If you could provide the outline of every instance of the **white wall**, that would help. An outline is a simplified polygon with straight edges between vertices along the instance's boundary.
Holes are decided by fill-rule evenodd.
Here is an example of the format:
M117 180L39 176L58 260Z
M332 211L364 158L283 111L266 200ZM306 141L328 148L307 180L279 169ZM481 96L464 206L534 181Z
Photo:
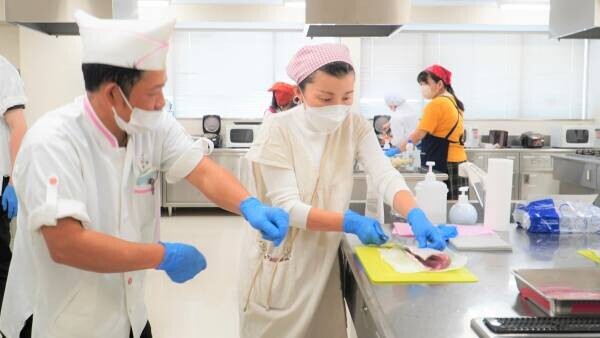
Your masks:
M78 37L50 37L28 29L0 25L0 53L8 54L9 59L20 66L30 101L27 116L30 123L36 120L41 114L70 101L84 91L80 67L80 46ZM304 23L304 9L275 6L248 5L244 6L226 5L176 5L166 10L159 8L146 8L140 10L140 16L145 18L162 17L167 13L178 18L178 22L210 21L219 22L257 22ZM501 25L547 25L547 14L539 11L527 12L501 11L493 7L474 8L462 6L463 7L414 7L412 11L412 22L419 24L434 23L438 24ZM559 122L491 121L471 121L468 126L478 127L484 132L489 129L506 129L515 134L531 129L534 125L536 131L546 133ZM600 121L600 81L592 81L590 85L590 106L596 119ZM600 80L600 40L592 43L591 72ZM357 69L360 69L360 41L354 38L342 40L350 47ZM360 88L356 88L358 97L360 97ZM0 9L0 22L3 13ZM194 132L198 128L194 125ZM579 123L590 123L586 121Z
M600 122L600 40L590 40L589 71L588 94L588 104L589 110L596 120Z
M493 129L508 130L510 134L518 135L523 132L528 131L534 131L549 135L551 129L559 124L586 125L593 123L600 124L600 40L590 40L589 61L588 96L588 114L589 120L581 121L563 120L543 121L536 120L530 121L467 121L466 125L469 127L479 128L481 133L486 134L489 129Z
M29 100L26 113L29 125L46 112L70 102L76 97L83 94L84 90L81 68L81 52L80 37L64 36L59 37L49 36L27 28L19 27L20 33L20 62L21 72L25 85L25 90Z
M5 0L0 0L0 22L6 21L5 20Z
M3 24L0 20L0 54L4 57L16 67L19 68L20 64L19 37L19 31L18 27L7 24Z
M70 102L76 97L83 94L84 90L83 80L81 72L81 46L79 37L65 36L58 37L50 36L22 27L9 26L3 23L4 17L3 13L4 1L0 0L0 5L2 9L0 20L0 54L7 54L9 60L20 67L29 101L26 113L28 124L32 123L44 113ZM278 6L235 6L213 5L180 5L171 7L168 12L177 17L179 21L221 21L242 22L246 21L265 22L295 22L300 23L304 21L303 10ZM140 16L150 18L154 16L164 17L164 10L150 8L140 11Z

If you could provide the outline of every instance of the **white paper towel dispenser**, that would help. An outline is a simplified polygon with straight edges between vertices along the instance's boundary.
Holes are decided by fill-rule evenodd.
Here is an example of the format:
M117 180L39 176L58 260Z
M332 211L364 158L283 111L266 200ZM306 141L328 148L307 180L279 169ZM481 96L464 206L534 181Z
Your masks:
M498 159L492 158L488 160L488 169L487 173L471 162L467 162L459 164L459 176L468 178L470 184L474 189L480 203L484 208L484 225L496 231L505 231L509 230L511 209L511 197L512 187L513 161L508 159Z

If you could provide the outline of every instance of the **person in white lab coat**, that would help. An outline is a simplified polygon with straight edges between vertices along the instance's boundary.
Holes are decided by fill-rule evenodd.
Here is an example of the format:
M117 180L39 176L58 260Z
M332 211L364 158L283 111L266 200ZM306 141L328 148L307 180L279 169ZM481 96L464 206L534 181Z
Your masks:
M355 160L360 161L388 203L401 214L407 216L420 245L442 249L446 246L439 232L416 205L415 200L400 173L392 167L389 160L383 155L372 127L364 117L350 112L353 99L355 76L348 48L340 44L326 44L303 47L288 64L288 74L298 85L298 95L303 101L297 108L275 115L246 156L252 171L249 184L263 202L278 206L289 212L291 228L282 246L276 248L263 241L255 234L247 234L242 250L240 308L240 330L242 338L346 338L346 322L340 284L340 275L337 253L343 232L355 234L365 244L383 244L389 239L377 221L348 210L353 184L353 168Z
M12 172L12 166L14 162L27 128L24 113L26 101L23 83L16 68L6 59L0 55L0 179L9 179ZM0 224L0 311L12 254L10 247L11 238L10 227L11 220L16 217L18 210L18 200L13 185L9 180L7 185L0 193L1 197Z
M86 93L71 103L47 113L34 124L24 140L14 168L15 185L20 202L14 257L11 264L0 322L0 329L7 338L25 337L30 329L33 338L152 337L144 301L145 269L163 270L173 282L182 283L193 278L207 266L203 255L192 245L159 242L160 190L161 172L170 183L186 179L220 206L233 212L239 212L268 239L280 243L287 230L287 215L283 210L264 206L249 194L233 176L208 158L204 140L195 142L172 116L162 111L165 101L162 90L166 80L165 60L175 20L156 23L133 20L101 20L78 11L75 15L79 27L83 49L83 71Z
M415 129L418 124L419 116L407 103L405 98L398 93L388 93L385 97L385 103L391 113L391 121L385 126L391 130L392 136L391 145L394 147L399 148L402 142L407 139L411 132Z

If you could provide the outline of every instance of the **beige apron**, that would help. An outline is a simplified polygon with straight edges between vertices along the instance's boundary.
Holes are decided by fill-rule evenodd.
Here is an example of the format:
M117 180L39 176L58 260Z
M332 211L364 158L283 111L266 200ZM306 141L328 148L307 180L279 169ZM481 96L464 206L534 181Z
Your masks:
M308 231L291 227L283 244L276 248L268 242L262 241L256 231L248 227L248 232L243 240L242 248L240 302L240 330L242 338L346 338L346 322L340 282L340 273L337 255L342 233ZM262 201L269 204L259 165L265 164L294 170L301 198L304 203L330 211L345 212L349 206L353 181L353 166L359 142L369 130L369 123L358 115L350 115L335 132L328 136L321 163L315 164L305 143L293 131L301 122L292 109L274 118L260 135L256 145L248 154L246 166L252 171L246 175L248 188Z

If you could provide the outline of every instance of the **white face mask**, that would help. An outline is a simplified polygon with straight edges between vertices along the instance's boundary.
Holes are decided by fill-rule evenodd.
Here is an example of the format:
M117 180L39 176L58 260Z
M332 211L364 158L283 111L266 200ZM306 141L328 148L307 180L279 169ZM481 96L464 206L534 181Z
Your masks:
M125 122L117 113L113 105L112 109L117 126L128 134L131 135L153 130L157 128L162 117L163 112L162 110L154 111L149 111L138 108L131 105L119 86L119 91L126 104L132 112L129 122Z
M310 107L304 99L304 104L306 116L306 120L310 128L315 131L322 133L330 133L336 130L348 116L351 108L351 105L333 105L321 107Z
M422 96L426 99L430 99L433 97L432 92L432 90L430 86L428 85L421 85L421 90Z
M305 109L307 121L311 128L315 131L323 133L330 133L334 131L339 127L349 114L351 106L347 105L332 105L316 108L306 106Z

